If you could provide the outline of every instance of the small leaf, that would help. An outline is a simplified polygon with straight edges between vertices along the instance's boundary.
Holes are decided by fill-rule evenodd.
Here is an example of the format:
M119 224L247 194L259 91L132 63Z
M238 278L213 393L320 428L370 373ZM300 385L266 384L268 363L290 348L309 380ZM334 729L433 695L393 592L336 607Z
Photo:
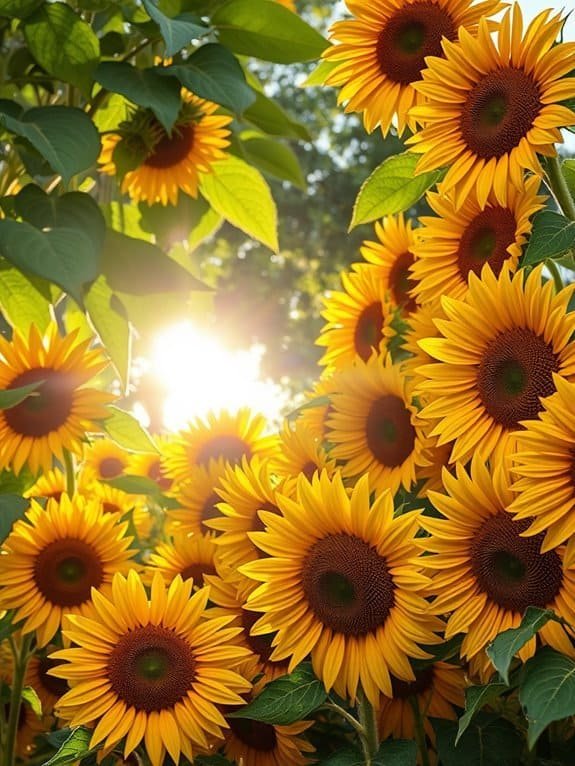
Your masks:
M481 708L490 703L502 694L509 690L508 686L503 683L492 683L481 686L474 686L470 687L465 690L465 712L459 720L459 726L455 742L456 746L459 740L470 724L474 716Z
M218 8L212 16L212 22L217 29L220 41L234 52L277 63L289 64L317 59L328 45L327 41L296 14L271 0L230 0Z
M167 17L157 6L153 0L142 0L144 7L149 15L158 25L166 46L166 57L172 57L193 40L201 37L207 34L209 30L203 23L200 17L188 13L184 13L174 18Z
M559 620L551 610L545 610L535 607L528 607L519 626L502 632L489 644L486 650L487 655L505 683L509 684L509 671L512 660L520 649L550 620Z
M66 766L80 760L90 754L96 748L91 748L89 745L92 735L92 731L84 727L78 727L71 730L69 737L63 742L59 749L43 766Z
M0 642L3 641L15 632L18 628L20 624L14 624L13 621L15 610L8 610L0 618ZM1 531L0 534L0 545L3 540ZM0 526L2 522L0 518Z
M9 389L0 390L0 410L11 409L29 397L30 394L42 386L43 381L40 380L21 387Z
M36 691L32 687L28 686L23 688L21 694L23 702L24 701L30 706L37 717L40 718L42 715L42 704L40 699Z
M560 214L546 209L537 213L533 220L533 227L523 260L522 265L533 265L550 258L556 258L575 248L575 222L569 220Z
M301 720L318 708L327 698L327 693L322 683L315 676L309 663L302 663L290 674L279 678L267 684L261 693L251 702L246 706L227 715L231 718L246 718L276 725L288 725Z
M246 159L262 171L282 180L288 181L301 189L306 189L306 182L296 155L290 147L267 138L251 136L243 141L242 145Z
M78 87L86 97L90 96L94 72L100 57L99 41L89 24L85 23L67 4L60 2L44 3L34 14L27 19L23 27L25 38L31 53L41 67L55 77Z
M20 496L11 494L2 494L0 497L0 544L7 538L11 531L14 523L18 520L24 517L25 512L29 506L29 500Z
M406 152L401 154L390 157L378 166L362 185L355 202L350 229L364 223L370 222L387 215L392 215L409 209L422 197L425 192L441 178L442 171L437 170L416 175L415 170L419 158L414 154Z
M156 68L139 69L125 62L102 62L96 71L95 78L105 89L122 95L138 106L151 109L166 131L170 132L181 108L180 85L175 77L161 76Z
M44 331L52 320L50 309L50 293L48 283L36 277L28 276L5 261L0 261L0 303L3 313L13 327L17 328L26 336L31 324L36 325L40 331Z
M157 452L157 449L150 436L133 415L111 405L108 409L110 415L102 423L103 428L110 437L113 440L120 446L131 451L142 452Z
M159 494L160 490L156 482L152 479L146 476L128 475L124 475L107 481L106 483L116 489L129 494L152 496Z
M307 87L325 86L325 81L331 72L342 62L323 59L318 64L306 79L301 85L300 87L309 88Z
M434 718L432 722L436 735L436 744L441 766L522 766L523 742L520 734L509 721L505 720L498 715L480 713L461 737L457 745L455 743L458 727L457 722Z
M277 228L277 210L268 185L257 170L238 158L231 156L225 160L219 161L212 166L213 172L202 176L200 184L202 193L212 207L230 223L267 246L274 252L278 252Z
M550 649L545 647L525 664L519 692L519 698L528 722L528 747L532 749L540 735L550 723L575 715L575 661Z

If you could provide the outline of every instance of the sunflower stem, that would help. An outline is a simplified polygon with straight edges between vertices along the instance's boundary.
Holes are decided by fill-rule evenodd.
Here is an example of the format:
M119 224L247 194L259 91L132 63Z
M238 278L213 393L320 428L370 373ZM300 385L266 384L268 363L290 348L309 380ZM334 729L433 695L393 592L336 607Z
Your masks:
M558 266L552 259L548 259L545 264L553 279L553 280L557 294L562 290L564 286L560 271Z
M358 693L358 717L363 730L362 745L365 757L365 762L366 766L371 766L379 748L379 740L378 729L375 711L362 688Z
M68 450L64 449L64 461L66 477L66 489L67 493L70 498L74 495L75 489L75 468L73 455Z
M360 734L360 736L364 736L365 734L363 727L358 720L342 707L336 703L332 701L328 702L330 703L326 703L322 706L337 713L347 721L351 725L354 730Z
M13 766L15 762L15 750L18 725L22 700L22 691L24 684L24 679L29 658L33 634L29 634L23 637L19 648L14 639L10 638L10 643L12 650L14 662L14 666L11 690L10 703L4 748L3 766Z
M430 766L429 752L427 747L426 738L423 720L417 697L412 695L409 700L413 710L415 725L415 732L418 749L420 753L422 766Z
M575 222L575 201L572 197L561 167L561 162L558 156L547 158L546 163L547 176L548 184L560 208L565 216Z

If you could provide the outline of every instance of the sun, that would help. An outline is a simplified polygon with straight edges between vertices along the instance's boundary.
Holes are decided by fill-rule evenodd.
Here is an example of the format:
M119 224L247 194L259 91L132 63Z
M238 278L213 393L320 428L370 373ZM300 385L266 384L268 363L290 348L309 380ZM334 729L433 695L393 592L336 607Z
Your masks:
M150 373L155 376L165 392L163 411L164 425L171 430L178 430L195 417L205 416L209 411L235 411L242 407L247 407L264 415L268 423L279 422L281 410L288 404L288 396L279 385L268 379L261 378L261 362L264 351L263 346L253 346L247 350L243 349L233 350L225 347L224 343L189 321L183 321L166 329L156 337L149 360Z

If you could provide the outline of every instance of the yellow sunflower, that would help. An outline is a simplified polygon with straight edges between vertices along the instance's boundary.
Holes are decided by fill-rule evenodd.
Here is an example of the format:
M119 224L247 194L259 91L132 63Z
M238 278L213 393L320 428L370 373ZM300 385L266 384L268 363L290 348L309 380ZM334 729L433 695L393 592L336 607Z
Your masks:
M218 492L220 478L225 474L226 468L224 461L211 462L210 467L200 466L194 466L189 469L188 480L176 485L176 498L180 507L167 510L168 516L174 523L174 529L202 534L210 529L205 523L210 519L220 517L221 513L217 506L223 500Z
M414 293L421 303L435 302L445 295L460 299L465 297L468 287L468 276L471 271L479 275L484 264L488 262L494 274L499 275L504 262L510 266L510 270L515 271L525 243L532 229L531 217L544 207L546 197L536 195L540 185L540 178L531 175L522 191L510 186L506 204L500 205L492 192L483 208L479 205L475 194L471 192L458 211L448 196L431 192L427 196L428 203L438 217L422 217L415 249L417 257L411 270L416 282Z
M529 522L525 535L543 535L542 551L547 552L562 543L567 543L566 564L570 567L575 561L575 474L574 467L575 445L575 385L555 375L556 393L543 401L543 411L539 413L539 419L526 422L525 429L517 434L517 453L513 455L514 465L512 470L519 477L512 489L518 494L510 506L510 511L515 514L515 519Z
M316 471L327 470L330 476L335 472L336 461L330 457L317 437L312 434L301 420L296 420L293 425L286 421L281 432L277 457L270 459L270 470L279 480L282 485L282 494L293 495L298 476L302 472L310 480Z
M168 585L179 574L184 581L192 578L194 589L204 587L204 576L217 574L216 563L217 549L212 536L183 532L176 532L169 543L159 543L150 555L150 564L147 570L151 580L156 571L160 572Z
M167 476L165 470L165 459L164 454L166 446L171 441L164 437L155 436L154 440L159 452L153 453L134 453L129 456L126 473L130 475L140 476L149 478L156 482L160 490L165 493L170 491L173 488L174 480Z
M93 481L104 481L118 478L125 473L129 462L129 454L111 439L103 437L93 441L90 445L85 447L81 473L79 479L80 487L86 487Z
M213 114L219 108L215 104L184 92L184 102L172 131L169 135L150 110L140 109L127 121L121 124L117 132L103 136L103 148L99 159L101 171L109 175L116 175L118 171L117 152L125 153L139 162L137 167L128 171L123 178L121 188L123 193L128 193L132 200L149 204L176 205L180 191L197 198L200 175L212 172L212 167L215 162L225 157L225 150L229 145L230 131L226 128L233 119L229 116Z
M327 365L329 370L348 367L357 358L367 361L374 354L384 354L386 334L393 314L386 300L386 289L376 270L367 264L356 264L355 270L341 275L341 279L344 290L332 293L325 300L325 308L321 313L326 322L315 344L326 347L326 351L320 360L320 364Z
M536 418L543 407L539 399L555 392L553 372L570 379L575 373L575 346L569 341L575 330L575 313L568 313L568 305L573 292L573 285L555 295L552 281L542 285L542 267L535 268L526 279L523 270L511 276L505 267L497 279L486 264L479 279L473 272L469 276L469 290L465 301L444 297L441 304L449 319L436 321L442 337L420 340L421 348L437 361L418 368L426 380L417 388L428 403L419 414L435 423L431 436L438 436L439 445L454 440L451 461L466 461L477 450L486 458L493 454L501 456L514 449L515 433L523 421Z
M45 646L58 631L64 614L80 613L90 601L91 589L101 587L111 582L114 571L128 571L134 551L128 549L133 538L126 536L127 524L119 522L116 516L104 513L100 504L75 496L72 500L63 493L59 502L49 498L45 510L33 499L25 518L17 521L5 541L0 558L0 608L17 610L13 620L17 623L24 621L21 629L24 634L36 631L38 646Z
M419 341L426 338L439 337L441 333L436 324L436 319L447 319L439 300L435 302L418 306L416 310L409 316L404 334L402 348L410 355L402 363L402 367L414 386L426 379L418 371L420 366L434 362L433 358L420 346ZM426 398L420 391L420 403L426 403Z
M365 241L361 249L361 253L365 260L376 267L374 275L389 295L392 305L401 308L403 314L410 314L415 311L417 304L413 293L417 283L410 271L415 259L414 251L415 235L410 219L406 222L402 213L396 216L388 216L375 224L375 231L378 241Z
M139 503L138 496L129 494L123 491L101 482L93 481L88 486L80 487L80 491L88 498L98 500L102 505L103 511L107 513L115 513L123 516L129 513Z
M227 726L218 706L243 704L241 693L249 690L252 685L232 670L246 655L246 650L231 643L239 630L225 627L226 619L204 619L209 589L205 588L192 595L192 582L176 577L167 590L161 573L155 574L149 598L138 575L132 570L126 579L120 573L114 576L110 599L93 590L93 605L89 617L70 615L63 635L77 646L56 652L51 657L65 663L49 672L74 684L73 688L59 700L57 712L73 726L86 724L93 728L91 747L102 742L107 750L125 738L124 757L128 756L143 740L152 766L161 766L167 753L177 765L181 754L192 762L196 747L208 747L208 736L222 737L222 728Z
M62 679L52 676L48 671L57 666L57 662L49 657L45 652L33 654L27 666L24 685L32 687L37 694L41 702L43 713L51 714L58 701L69 689L68 684ZM51 647L52 651L56 647Z
M215 467L221 461L231 464L238 464L244 456L250 458L255 455L265 457L273 455L277 445L277 438L273 436L263 436L267 421L262 415L252 413L249 408L243 407L235 415L224 410L218 413L209 412L205 420L198 417L166 447L165 470L168 476L182 482L189 480L191 470L194 466Z
M549 608L572 624L575 619L575 571L563 567L563 547L541 553L542 534L525 538L523 533L529 525L528 521L514 520L509 510L513 497L505 470L500 463L490 471L478 456L473 458L469 475L461 464L457 464L455 477L445 470L443 479L447 494L430 493L430 499L443 518L422 517L419 522L431 536L419 540L421 547L432 554L425 557L426 571L433 573L429 594L435 596L431 609L436 614L450 613L445 630L446 640L459 633L465 633L461 648L461 657L472 658L501 632L519 625L527 606ZM563 625L550 621L538 631L542 641L563 653L575 657L575 651ZM523 662L535 653L536 641L535 636L518 653Z
M298 414L297 421L310 432L313 436L321 441L329 441L329 428L327 421L333 409L329 399L337 388L336 376L330 374L321 378L314 383L312 390L305 394L305 400Z
M312 753L315 749L308 741L299 736L313 725L314 721L304 721L282 726L264 723L242 718L227 718L229 729L225 734L224 754L230 762L244 766L304 766L310 762L306 754Z
M523 36L523 20L519 5L515 3L505 14L498 29L497 45L485 18L480 21L478 34L475 38L466 28L460 28L458 44L445 39L442 43L445 58L428 58L422 81L413 86L427 102L410 110L410 115L423 124L424 128L407 141L415 152L423 154L417 166L419 172L450 166L440 186L440 193L451 193L456 207L461 206L472 189L476 189L479 204L482 208L492 191L496 201L506 207L510 187L523 188L525 169L542 176L542 169L537 155L556 156L555 144L563 141L559 128L575 124L575 112L559 103L575 97L575 77L565 77L572 71L575 54L575 43L554 44L565 22L559 14L552 16L550 10L543 11L531 22Z
M391 492L385 492L370 506L370 479L365 475L348 494L339 473L331 480L324 471L310 482L300 475L297 500L277 496L282 514L261 513L267 531L252 533L251 538L267 556L241 567L244 574L263 583L248 597L247 608L264 613L251 629L254 636L277 631L271 660L290 658L290 672L310 653L315 673L329 690L333 687L338 694L354 702L360 684L371 703L377 706L380 692L392 695L391 672L401 680L414 681L414 676L408 657L424 658L428 656L418 645L439 642L433 632L438 626L429 615L427 603L420 593L429 581L421 573L420 561L416 557L415 535L418 530L419 512L410 512L395 518Z
M379 492L388 488L394 493L402 486L408 491L416 480L416 467L425 465L424 450L427 443L406 379L400 366L375 358L366 363L357 363L354 367L340 373L338 377L338 390L332 397L332 413L328 420L330 431L329 439L335 445L329 453L332 457L345 462L341 469L343 477L354 478L369 472L371 487Z
M97 421L105 418L108 413L105 405L114 400L112 395L83 386L91 379L103 370L107 364L99 350L89 348L91 340L79 341L75 330L64 338L60 336L56 325L52 323L44 337L35 326L31 326L27 339L15 331L11 342L0 336L0 390L17 388L42 381L41 385L25 399L14 407L0 411L0 468L11 468L17 475L26 463L34 474L51 469L54 457L62 463L64 449L80 455L86 431L100 431Z
M66 477L62 470L56 468L40 475L34 484L27 490L23 493L25 497L30 498L36 497L51 498L59 501L61 496L67 489Z
M371 133L378 125L386 136L395 118L398 134L402 134L407 126L414 131L416 122L408 113L413 104L423 103L423 99L414 88L414 83L420 80L428 56L442 56L441 38L456 39L459 26L475 34L480 17L495 14L504 6L497 0L487 0L473 4L473 0L373 0L368 3L363 0L346 0L347 7L355 19L336 22L330 29L330 38L339 43L323 53L324 58L330 61L341 62L325 81L327 85L342 86L337 103L346 103L345 112L362 112L365 129Z

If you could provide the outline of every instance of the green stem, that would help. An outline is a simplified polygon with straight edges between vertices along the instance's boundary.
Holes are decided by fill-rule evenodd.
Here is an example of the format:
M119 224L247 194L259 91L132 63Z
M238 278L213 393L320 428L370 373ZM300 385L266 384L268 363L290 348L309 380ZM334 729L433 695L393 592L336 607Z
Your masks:
M361 736L366 736L362 725L347 711L344 708L333 702L324 703L323 707L333 711L337 713L347 721L357 733Z
M558 266L552 259L549 259L544 263L551 274L555 287L557 293L561 291L564 287L561 275Z
M375 757L379 748L379 740L378 729L375 711L362 688L358 693L358 717L363 730L362 745L364 752L366 766L372 766L374 757Z
M413 710L415 725L416 740L421 757L422 766L430 766L429 752L427 745L425 732L424 728L423 717L420 710L417 697L411 696L409 700Z
M24 684L24 679L28 662L30 655L30 649L33 638L33 634L29 634L23 637L19 651L14 640L10 639L14 660L14 667L11 691L9 713L7 725L3 759L3 766L14 766L15 760L15 749L18 725L22 700L22 691Z
M66 487L67 493L70 498L74 495L75 489L75 469L73 456L66 448L64 451L64 461L66 477Z
M547 158L546 163L547 176L548 184L560 208L565 216L575 222L575 201L571 194L561 168L561 162L558 156Z

